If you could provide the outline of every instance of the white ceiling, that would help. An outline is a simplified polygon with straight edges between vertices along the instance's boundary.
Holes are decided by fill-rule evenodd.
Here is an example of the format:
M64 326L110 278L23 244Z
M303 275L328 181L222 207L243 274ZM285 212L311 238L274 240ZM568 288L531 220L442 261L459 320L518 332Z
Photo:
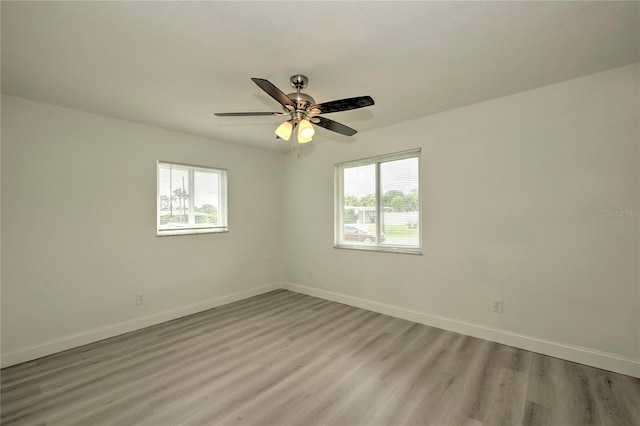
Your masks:
M310 77L306 91L318 102L363 95L372 95L377 105L364 109L332 114L327 117L353 127L361 132L640 61L640 2L198 2L1 2L2 93L227 141L276 150L284 143L275 141L273 132L282 119L271 117L213 117L213 112L280 111L279 105L249 80L253 76L267 79L287 93L292 91L288 79L299 72ZM344 142L350 138L319 128L313 143Z

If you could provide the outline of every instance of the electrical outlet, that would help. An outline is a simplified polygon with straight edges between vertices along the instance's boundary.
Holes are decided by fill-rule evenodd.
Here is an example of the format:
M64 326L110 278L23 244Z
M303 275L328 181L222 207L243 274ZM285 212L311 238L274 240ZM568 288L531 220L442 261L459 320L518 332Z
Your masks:
M145 301L145 295L141 293L137 293L139 294L136 294L136 304L139 305L143 304Z
M494 300L493 303L493 312L498 313L503 313L503 301L501 300Z

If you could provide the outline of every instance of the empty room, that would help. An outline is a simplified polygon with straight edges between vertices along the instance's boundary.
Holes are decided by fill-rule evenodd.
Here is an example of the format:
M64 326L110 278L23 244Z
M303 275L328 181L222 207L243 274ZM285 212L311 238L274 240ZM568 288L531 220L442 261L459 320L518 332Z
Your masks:
M1 1L1 201L0 421L2 425L381 425L640 425L640 2L230 1L103 2Z

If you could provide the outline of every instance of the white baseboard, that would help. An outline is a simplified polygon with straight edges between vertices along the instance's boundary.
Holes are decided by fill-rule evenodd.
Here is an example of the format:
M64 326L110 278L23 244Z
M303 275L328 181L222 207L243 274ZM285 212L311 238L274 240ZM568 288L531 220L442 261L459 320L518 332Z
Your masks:
M194 304L181 307L138 318L83 332L40 344L22 348L2 355L0 360L0 364L2 368L33 360L38 358L95 342L178 318L186 316L258 295L281 288L280 282L267 285Z
M337 302L426 325L435 327L531 351L635 377L640 378L640 361L622 357L613 354L524 335L503 330L495 329L433 315L426 314L379 302L359 298L288 282L283 282L281 287L288 290Z
M2 355L0 359L0 364L2 368L14 365L147 327L231 303L281 288L341 303L395 317L531 351L635 377L640 378L640 361L622 357L613 354L524 335L503 330L490 328L406 309L396 306L287 282L279 282L186 306L80 333L40 344L22 348Z

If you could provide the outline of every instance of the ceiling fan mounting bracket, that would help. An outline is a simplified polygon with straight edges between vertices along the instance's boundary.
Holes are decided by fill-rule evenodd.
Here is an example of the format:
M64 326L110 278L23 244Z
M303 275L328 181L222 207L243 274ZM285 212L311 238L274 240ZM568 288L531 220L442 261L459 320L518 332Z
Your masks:
M291 86L299 90L304 88L307 87L308 83L308 78L305 76L301 74L297 74L292 76L291 75L290 80Z

